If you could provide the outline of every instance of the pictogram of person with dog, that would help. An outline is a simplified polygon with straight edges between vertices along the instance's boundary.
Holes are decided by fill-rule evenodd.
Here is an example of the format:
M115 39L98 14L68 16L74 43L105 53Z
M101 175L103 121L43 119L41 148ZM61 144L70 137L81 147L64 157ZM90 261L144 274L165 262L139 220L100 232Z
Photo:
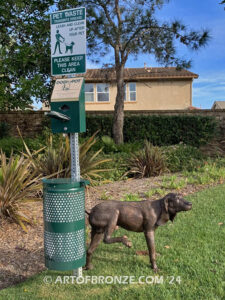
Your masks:
M57 47L60 54L64 54L61 51L61 44L64 43L66 48L65 52L66 54L69 50L72 55L73 51L73 48L75 43L73 41L69 44L65 43L65 38L59 33L59 29L58 31L57 29L55 37L56 39L55 47L53 55L55 55L55 54L57 50Z
M60 47L60 43L63 43L65 40L64 36L63 38L62 36L59 32L59 30L57 30L56 33L55 38L56 36L56 40L55 49L53 55L55 55L57 48L59 49L59 53L62 54Z

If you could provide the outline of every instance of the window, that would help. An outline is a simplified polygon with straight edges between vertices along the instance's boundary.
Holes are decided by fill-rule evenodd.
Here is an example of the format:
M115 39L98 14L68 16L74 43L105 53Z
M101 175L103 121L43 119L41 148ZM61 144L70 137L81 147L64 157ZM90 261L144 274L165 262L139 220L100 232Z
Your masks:
M129 101L136 101L136 83L129 83Z
M88 102L94 102L94 84L85 84L85 101Z
M127 101L127 84L124 84L124 101Z
M109 85L107 84L97 84L97 102L109 102Z

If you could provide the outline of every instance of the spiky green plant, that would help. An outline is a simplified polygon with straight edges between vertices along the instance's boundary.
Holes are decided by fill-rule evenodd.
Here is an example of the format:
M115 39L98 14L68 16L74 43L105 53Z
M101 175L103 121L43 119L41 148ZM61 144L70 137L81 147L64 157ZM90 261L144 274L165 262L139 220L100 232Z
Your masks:
M18 129L26 151L24 154L32 163L33 168L44 177L52 178L54 177L59 178L57 177L65 178L70 177L71 172L70 143L68 136L60 138L57 149L53 147L52 139L52 135L50 135L47 148L46 146L37 151L31 152ZM94 184L96 181L96 179L102 179L101 173L111 171L111 169L100 168L100 166L106 162L112 161L109 159L99 159L99 154L103 151L100 148L97 152L93 152L91 148L97 141L96 134L97 136L98 131L88 139L80 145L79 153L81 176L89 181Z
M131 174L139 178L147 177L156 176L160 175L167 170L166 163L166 159L159 147L153 146L150 142L146 141L145 141L143 150L141 150L131 156L131 157L128 161L128 166L129 170L126 174Z
M101 173L104 172L109 172L112 170L99 167L103 164L109 162L113 159L104 159L106 158L100 159L98 157L100 153L101 153L103 148L100 149L96 152L91 151L91 147L97 142L96 136L98 132L96 132L80 146L79 156L80 162L81 176L84 178L88 179L91 183L96 183L95 179L102 179L102 177Z
M41 173L45 177L54 177L58 178L61 177L66 178L70 176L70 145L68 137L65 138L61 137L57 148L54 148L52 140L52 136L50 136L49 139L48 145L44 150L42 153L38 154L38 155L35 160L35 166L38 172Z
M12 154L8 160L5 155L1 150L0 155L0 217L9 217L13 220L20 224L20 225L26 232L27 230L24 222L31 223L31 220L21 210L26 202L37 201L36 193L40 188L40 175L33 171L31 173L31 161L23 156L19 157Z

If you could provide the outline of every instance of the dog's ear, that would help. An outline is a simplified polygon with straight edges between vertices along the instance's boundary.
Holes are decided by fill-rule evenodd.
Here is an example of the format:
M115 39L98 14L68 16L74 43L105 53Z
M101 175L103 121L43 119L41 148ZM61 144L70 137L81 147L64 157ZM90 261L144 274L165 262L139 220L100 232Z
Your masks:
M169 197L165 196L163 200L164 206L165 211L168 213L168 208L169 202L168 204L169 200Z

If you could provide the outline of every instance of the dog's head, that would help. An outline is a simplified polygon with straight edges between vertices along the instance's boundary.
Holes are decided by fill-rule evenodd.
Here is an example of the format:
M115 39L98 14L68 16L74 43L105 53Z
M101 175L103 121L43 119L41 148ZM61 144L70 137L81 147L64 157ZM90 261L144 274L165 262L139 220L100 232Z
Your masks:
M75 45L74 44L74 42L71 42L71 46Z
M183 211L187 211L191 209L192 207L192 203L185 200L179 195L174 193L169 193L162 199L163 201L164 206L165 210L169 215L170 220L173 221L177 213Z

